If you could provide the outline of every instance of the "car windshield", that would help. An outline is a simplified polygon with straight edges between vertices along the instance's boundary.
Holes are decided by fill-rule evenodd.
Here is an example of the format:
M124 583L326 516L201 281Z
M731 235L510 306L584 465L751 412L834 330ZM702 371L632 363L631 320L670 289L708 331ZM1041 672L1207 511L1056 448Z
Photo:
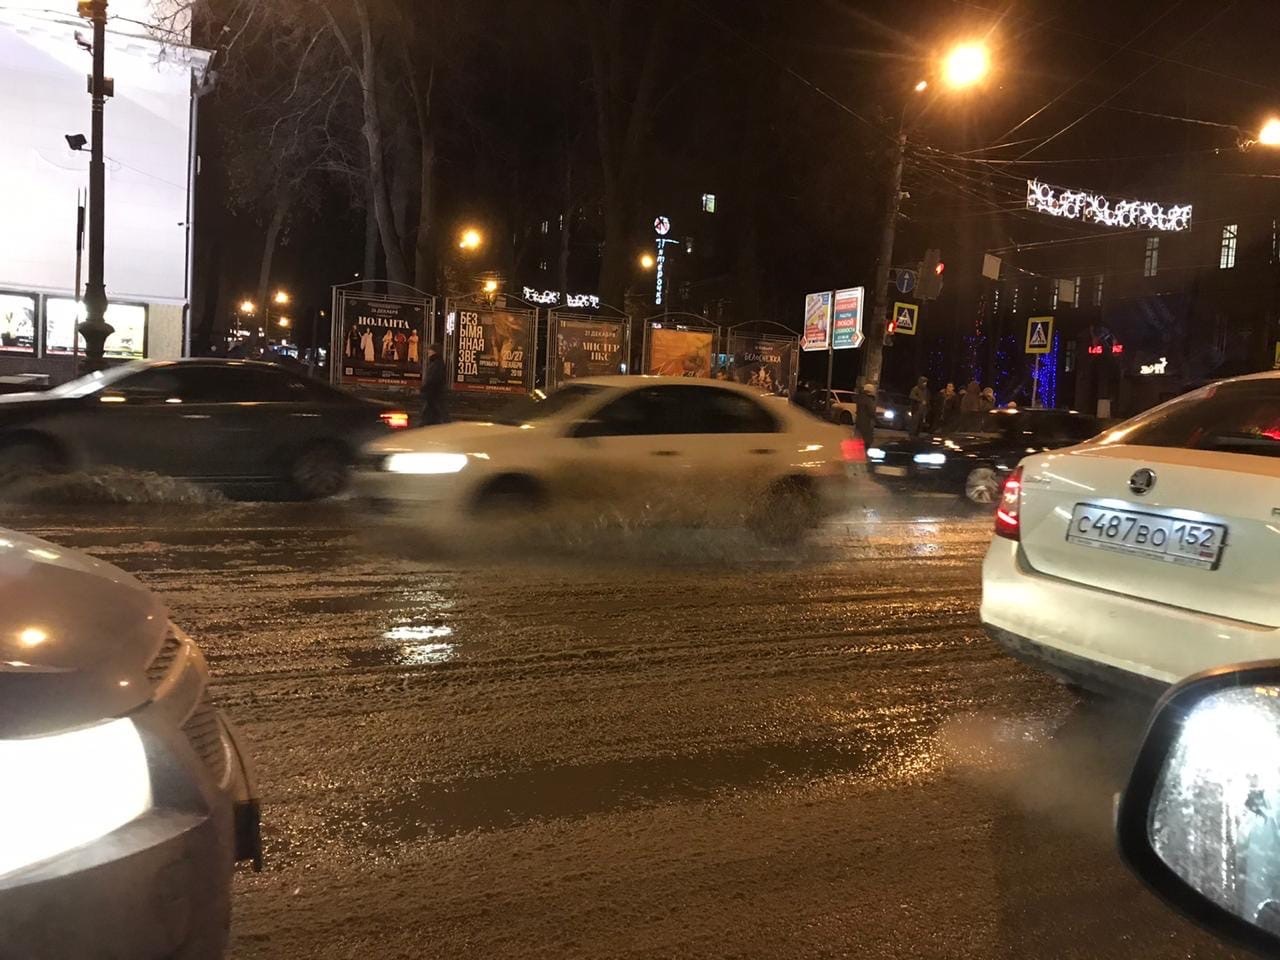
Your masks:
M1182 448L1273 457L1280 456L1280 378L1270 377L1263 379L1231 381L1207 386L1156 408L1105 433L1098 441L1101 446L1119 444Z
M557 415L591 397L600 394L608 388L597 384L578 383L564 386L548 394L538 392L528 397L523 397L505 406L493 416L492 422L512 426L539 421Z
M149 368L147 363L126 363L106 370L94 372L62 384L47 391L47 396L62 398L78 398L91 395L118 383L132 375Z

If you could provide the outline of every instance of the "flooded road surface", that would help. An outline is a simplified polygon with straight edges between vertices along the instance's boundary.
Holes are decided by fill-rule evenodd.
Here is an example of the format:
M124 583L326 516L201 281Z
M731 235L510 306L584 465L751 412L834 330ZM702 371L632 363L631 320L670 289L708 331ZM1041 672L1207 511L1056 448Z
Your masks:
M990 522L940 499L884 500L827 525L809 548L781 553L730 531L586 531L531 544L449 542L385 527L345 504L10 509L0 522L84 549L134 572L163 596L209 657L217 696L251 741L262 784L267 867L236 878L234 958L810 958L1156 958L1228 956L1226 951L1160 906L1118 863L1110 836L1111 806L1146 714L1080 704L1065 690L1002 655L983 635L977 620L980 566Z

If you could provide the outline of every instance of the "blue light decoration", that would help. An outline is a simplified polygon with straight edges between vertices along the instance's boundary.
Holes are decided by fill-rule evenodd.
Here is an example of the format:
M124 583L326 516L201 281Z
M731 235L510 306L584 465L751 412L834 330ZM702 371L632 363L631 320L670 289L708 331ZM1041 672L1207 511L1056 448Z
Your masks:
M1039 372L1040 380L1038 393L1040 405L1047 408L1057 407L1058 368L1060 341L1060 336L1055 333L1053 337L1051 351L1042 358L1037 358L1037 362L1042 361Z

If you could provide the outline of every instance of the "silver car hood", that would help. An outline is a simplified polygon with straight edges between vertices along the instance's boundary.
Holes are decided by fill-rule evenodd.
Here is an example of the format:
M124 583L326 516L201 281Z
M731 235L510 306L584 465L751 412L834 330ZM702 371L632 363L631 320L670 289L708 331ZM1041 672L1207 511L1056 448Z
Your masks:
M47 542L0 529L0 739L43 735L124 715L151 699L152 689L145 670L162 646L168 628L166 609L143 585L117 567Z

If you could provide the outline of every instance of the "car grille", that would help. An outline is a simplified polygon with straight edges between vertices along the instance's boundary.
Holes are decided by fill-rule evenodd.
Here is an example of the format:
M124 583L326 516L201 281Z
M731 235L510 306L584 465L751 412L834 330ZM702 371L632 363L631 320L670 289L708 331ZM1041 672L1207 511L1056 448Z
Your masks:
M195 752L210 771L216 782L221 782L226 772L226 761L221 724L217 710L206 693L193 713L184 725L183 730Z
M158 685L168 674L181 647L181 642L171 626L160 650L146 669L147 676L153 685Z

